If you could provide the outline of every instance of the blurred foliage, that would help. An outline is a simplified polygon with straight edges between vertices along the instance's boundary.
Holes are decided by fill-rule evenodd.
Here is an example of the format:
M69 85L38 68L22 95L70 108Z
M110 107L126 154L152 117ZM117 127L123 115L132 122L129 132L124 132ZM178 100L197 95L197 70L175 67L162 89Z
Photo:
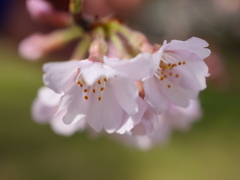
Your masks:
M86 133L79 133L69 138L62 137L53 133L48 125L44 126L36 124L31 120L30 113L31 104L37 92L37 90L42 84L41 80L42 74L40 63L30 63L22 60L16 53L16 48L7 41L2 40L0 47L1 60L0 71L0 80L1 84L0 93L0 109L1 113L0 130L0 180L64 180L68 179L75 180L79 179L90 180L105 180L109 179L116 180L157 180L161 179L166 180L224 180L228 179L235 180L240 180L240 173L239 169L240 165L240 123L239 119L240 115L239 106L240 96L238 91L240 86L239 77L240 73L238 70L240 64L236 61L229 61L228 66L233 86L226 91L222 92L218 92L212 86L201 94L202 105L204 110L204 116L202 120L194 125L190 132L184 133L175 133L168 144L163 147L156 147L146 152L128 148L123 146L104 137L92 138Z

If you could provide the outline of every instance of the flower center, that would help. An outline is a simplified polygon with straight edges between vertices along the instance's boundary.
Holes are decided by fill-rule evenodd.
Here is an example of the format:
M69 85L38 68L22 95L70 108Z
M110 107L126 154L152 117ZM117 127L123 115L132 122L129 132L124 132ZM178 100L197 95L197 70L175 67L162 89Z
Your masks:
M102 100L104 91L106 86L107 78L105 77L103 77L97 81L91 86L87 85L83 78L80 75L77 82L77 83L80 88L83 92L83 97L85 100L89 100L89 97L93 94L97 94L94 96L98 95L97 96L98 101L101 101Z
M155 71L155 75L160 81L164 81L166 79L172 78L176 78L176 79L180 77L180 75L179 74L174 72L175 67L181 66L186 64L186 62L185 61L181 62L180 61L175 63L166 63L166 62L163 58L160 62L159 66L156 72ZM169 84L166 85L168 86L166 87L171 88L171 85Z

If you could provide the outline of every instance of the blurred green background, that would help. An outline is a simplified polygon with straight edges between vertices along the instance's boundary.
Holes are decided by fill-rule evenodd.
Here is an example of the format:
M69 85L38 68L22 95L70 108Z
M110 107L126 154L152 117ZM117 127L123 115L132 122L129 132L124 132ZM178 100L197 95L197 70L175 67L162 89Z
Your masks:
M195 123L190 131L185 133L176 132L166 146L158 146L146 152L126 147L105 137L92 138L88 133L78 133L68 138L54 134L48 125L41 126L33 122L30 114L31 104L36 95L38 88L42 86L42 76L41 63L32 63L25 61L18 56L16 41L34 29L29 28L24 30L14 28L16 19L8 25L8 35L0 40L0 113L1 117L0 126L0 180L77 180L81 179L86 180L208 180L240 180L240 80L239 41L237 33L230 33L237 31L236 25L231 29L219 28L219 36L213 24L209 33L205 30L192 31L183 36L195 35L206 36L210 42L213 53L218 55L223 59L221 75L209 80L209 88L202 92L200 97L204 115L200 122ZM179 34L177 35L173 34L156 34L161 37L165 35L170 38L183 37ZM151 26L150 22L146 21L142 29L148 32ZM210 70L214 71L218 64L212 64ZM57 60L49 58L45 61ZM221 27L226 27L222 22ZM26 12L22 11L26 17ZM220 26L217 22L216 27ZM208 61L215 58L211 57Z

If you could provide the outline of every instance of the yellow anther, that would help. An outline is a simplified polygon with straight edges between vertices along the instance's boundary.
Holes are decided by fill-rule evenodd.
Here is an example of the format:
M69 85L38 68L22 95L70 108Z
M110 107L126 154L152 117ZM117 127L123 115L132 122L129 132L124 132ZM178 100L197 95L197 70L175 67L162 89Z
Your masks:
M98 97L98 100L101 101L102 97Z
M160 63L160 68L164 71L166 69L170 69L171 70L174 66L174 64L169 63L167 64L162 61Z
M101 82L102 81L98 80L98 84L101 84Z
M106 82L107 80L107 78L102 79Z
M103 87L101 87L100 90L102 91L106 88Z
M84 97L87 101L89 99L88 96L84 96Z
M178 61L178 65L181 65L183 63L179 62Z
M81 82L79 81L78 81L77 85L78 83L81 88L83 86Z
M187 62L183 62L184 66L186 63Z
M94 93L96 93L96 90L94 89L91 91Z
M171 85L168 85L168 88L171 88Z
M179 76L179 74L176 74L175 77L178 78Z
M88 89L84 89L84 92L88 92Z
M164 78L167 78L167 75L164 75Z
M171 77L173 75L171 71L169 74Z
M161 82L163 79L164 81L164 77L160 77Z

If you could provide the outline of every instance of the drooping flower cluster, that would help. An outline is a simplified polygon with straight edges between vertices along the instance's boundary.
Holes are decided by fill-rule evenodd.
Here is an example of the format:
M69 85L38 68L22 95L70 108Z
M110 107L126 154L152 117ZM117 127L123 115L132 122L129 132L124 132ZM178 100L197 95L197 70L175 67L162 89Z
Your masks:
M41 88L33 105L33 116L36 121L41 123L49 122L55 132L64 135L70 135L78 131L85 129L91 129L96 132L104 131L114 138L138 146L142 148L146 148L153 144L163 142L174 129L185 130L189 127L191 123L199 118L201 114L199 103L197 98L200 91L206 88L206 77L209 76L208 72L208 68L203 60L210 55L210 50L206 48L209 44L201 39L194 37L184 41L174 40L168 43L166 41L161 45L152 46L144 35L130 29L113 18L107 18L94 20L90 26L84 30L80 26L61 31L45 36L43 40L51 42L50 44L31 42L31 48L35 48L33 44L37 46L36 48L42 52L48 52L58 46L55 44L64 44L81 36L81 40L70 61L46 63L43 67L44 75L43 80L46 87ZM25 41L20 48L23 53L29 43Z

